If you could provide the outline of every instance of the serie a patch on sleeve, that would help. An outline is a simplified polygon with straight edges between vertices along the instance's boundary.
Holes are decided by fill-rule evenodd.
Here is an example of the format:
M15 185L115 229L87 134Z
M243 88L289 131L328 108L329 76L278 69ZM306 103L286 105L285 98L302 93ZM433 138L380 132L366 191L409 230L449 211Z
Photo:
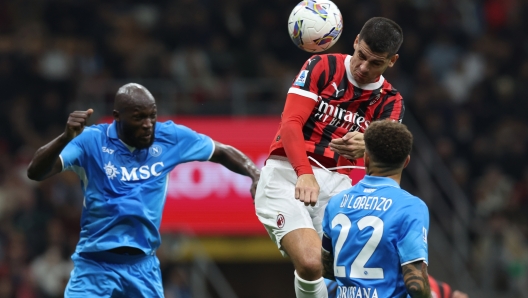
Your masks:
M308 76L309 70L302 70L297 78L294 83L295 86L298 86L303 87L305 84L307 76Z

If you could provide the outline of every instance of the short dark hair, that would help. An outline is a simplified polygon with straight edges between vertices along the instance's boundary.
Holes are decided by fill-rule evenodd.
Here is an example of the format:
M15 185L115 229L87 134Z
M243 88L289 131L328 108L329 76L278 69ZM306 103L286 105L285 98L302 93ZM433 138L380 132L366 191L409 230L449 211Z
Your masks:
M376 166L388 169L396 169L401 167L410 153L412 148L413 141L413 137L411 133L404 124L391 120L380 120L378 121L374 121L366 130L364 134L364 139L366 150L372 162L376 163Z
M359 37L359 41L363 40L373 53L388 53L389 57L397 53L403 41L403 32L400 26L395 22L389 19L381 17L373 17L366 22L360 32Z

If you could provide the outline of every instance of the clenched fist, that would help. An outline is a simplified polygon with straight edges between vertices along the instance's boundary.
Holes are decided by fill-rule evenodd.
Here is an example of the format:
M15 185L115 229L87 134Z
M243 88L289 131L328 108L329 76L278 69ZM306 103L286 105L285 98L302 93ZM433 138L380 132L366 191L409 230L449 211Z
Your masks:
M295 199L296 199L304 203L305 206L315 206L317 202L319 194L320 188L313 174L304 174L299 176L296 183L295 192Z
M65 130L65 135L69 141L81 134L89 118L93 114L93 109L89 109L85 111L75 111L70 114L68 118L67 123Z

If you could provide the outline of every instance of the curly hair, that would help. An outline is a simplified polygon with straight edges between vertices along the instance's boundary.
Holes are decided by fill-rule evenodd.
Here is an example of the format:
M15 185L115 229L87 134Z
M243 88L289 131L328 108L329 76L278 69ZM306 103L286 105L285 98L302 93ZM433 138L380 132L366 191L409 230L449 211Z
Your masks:
M388 53L389 57L397 53L403 41L403 32L400 26L395 22L389 19L381 17L373 17L366 22L360 32L359 37L359 41L364 41L373 52L378 53Z
M413 137L411 133L404 124L390 120L380 120L372 123L366 130L364 134L364 139L366 150L370 157L371 161L375 163L377 167L389 169L396 169L402 166L411 151L413 142Z

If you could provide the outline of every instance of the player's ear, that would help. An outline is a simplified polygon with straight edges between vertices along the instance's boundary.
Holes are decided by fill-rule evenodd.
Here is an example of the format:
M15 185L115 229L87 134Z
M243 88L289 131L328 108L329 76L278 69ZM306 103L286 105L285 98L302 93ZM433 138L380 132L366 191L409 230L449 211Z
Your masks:
M364 157L363 155L365 169L368 169L370 160L369 156L366 150L364 152Z
M408 155L404 163L403 169L404 167L405 169L408 165L410 161L410 155Z
M354 44L353 43L354 50L357 50L357 47L359 43L359 34L358 34L355 39Z
M113 114L112 112L115 121L119 121L120 115L119 116L119 111L115 110L113 110Z
M388 66L389 67L393 67L394 65L398 59L399 58L399 54L394 54L396 55L393 55L390 59Z

